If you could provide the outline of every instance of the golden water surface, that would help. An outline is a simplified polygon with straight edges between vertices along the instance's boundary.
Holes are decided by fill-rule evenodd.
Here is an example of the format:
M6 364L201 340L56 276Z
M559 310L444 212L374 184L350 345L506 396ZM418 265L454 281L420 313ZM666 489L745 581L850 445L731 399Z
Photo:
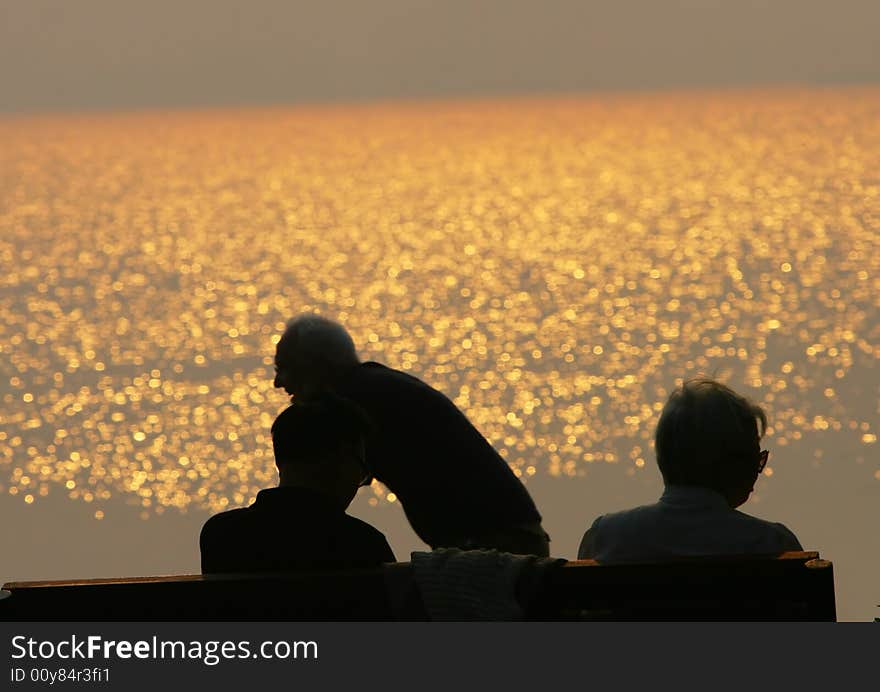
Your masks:
M525 479L536 473L577 474L593 463L614 463L631 476L654 462L650 443L658 411L678 379L701 372L716 375L769 409L769 443L777 451L804 437L820 458L825 435L842 434L876 464L880 335L880 89L665 94L577 99L11 118L0 121L0 491L31 504L54 489L95 505L122 493L150 512L194 504L214 510L246 503L274 478L268 427L287 399L271 387L273 342L291 315L317 309L349 327L363 356L417 374L452 397ZM374 503L395 499L376 486Z

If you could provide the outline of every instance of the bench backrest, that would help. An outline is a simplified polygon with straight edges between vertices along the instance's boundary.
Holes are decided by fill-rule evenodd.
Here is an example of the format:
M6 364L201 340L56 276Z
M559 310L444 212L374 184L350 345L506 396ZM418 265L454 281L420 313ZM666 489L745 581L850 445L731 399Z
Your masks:
M832 563L818 558L816 552L790 552L775 558L721 558L686 560L656 564L624 565L599 565L593 561L572 562L552 576L544 591L547 599L542 609L551 619L604 620L655 620L835 621L836 614Z
M203 575L8 583L3 587L9 595L0 599L0 619L26 621L292 621L428 619L409 563L399 563L378 568L331 572L304 572L281 574ZM570 562L557 569L546 570L526 607L526 618L538 620L797 620L832 621L836 618L832 564L812 552L796 552L774 557L701 558L656 564L600 565L592 561Z

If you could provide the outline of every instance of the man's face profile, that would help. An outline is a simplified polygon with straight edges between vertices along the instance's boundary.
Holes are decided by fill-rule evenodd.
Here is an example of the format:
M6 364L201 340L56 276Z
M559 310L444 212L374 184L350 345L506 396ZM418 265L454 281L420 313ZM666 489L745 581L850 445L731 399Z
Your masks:
M291 358L284 347L284 342L283 340L278 343L276 348L275 361L275 373L273 385L277 388L283 388L290 396L295 396L299 388L295 381L294 372L295 368Z

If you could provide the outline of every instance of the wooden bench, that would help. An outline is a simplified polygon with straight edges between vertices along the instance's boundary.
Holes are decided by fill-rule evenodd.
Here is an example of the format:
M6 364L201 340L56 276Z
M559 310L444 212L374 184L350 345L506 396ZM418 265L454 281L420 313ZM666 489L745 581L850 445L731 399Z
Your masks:
M276 574L204 575L7 583L3 588L7 593L0 600L0 620L17 621L365 621L429 619L409 563L397 563L373 569L327 572L307 572ZM723 620L833 621L836 617L832 564L812 552L793 552L774 557L734 557L679 560L660 564L601 565L589 560L572 562L541 572L534 583L522 585L526 620L638 620L642 621ZM526 572L520 582L529 581Z
M545 593L546 603L532 615L537 618L558 619L632 621L836 621L836 611L832 562L820 559L817 552L788 552L775 558L759 557L727 557L680 560L660 564L628 565L599 565L593 560L570 563L556 574Z

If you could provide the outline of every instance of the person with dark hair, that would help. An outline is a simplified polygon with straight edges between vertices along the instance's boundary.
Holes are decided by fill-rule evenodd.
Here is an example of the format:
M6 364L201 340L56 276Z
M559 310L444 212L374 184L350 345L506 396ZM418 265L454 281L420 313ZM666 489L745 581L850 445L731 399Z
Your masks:
M764 410L719 382L709 379L695 379L686 382L671 395L660 416L655 437L655 451L665 487L663 495L657 503L598 517L583 537L578 553L578 559L592 558L605 563L637 562L677 557L743 554L773 554L803 550L796 536L784 525L763 520L735 510L747 500L768 459L769 451L760 449L760 441L766 431L767 419Z
M308 401L328 390L355 402L367 415L372 426L366 440L367 460L375 477L396 494L413 529L431 548L489 549L542 556L549 556L549 537L541 526L541 516L528 492L506 462L448 397L415 377L374 362L360 362L352 338L342 325L317 315L306 314L289 321L277 346L275 386L283 389L297 401Z
M369 422L354 403L328 394L309 403L294 403L277 417L271 428L274 454L279 476L279 487L261 490L251 506L216 514L205 523L200 536L202 573L284 571L312 568L340 568L373 566L396 560L384 536L372 526L345 513L359 487L372 484L372 476L365 463L363 442Z

